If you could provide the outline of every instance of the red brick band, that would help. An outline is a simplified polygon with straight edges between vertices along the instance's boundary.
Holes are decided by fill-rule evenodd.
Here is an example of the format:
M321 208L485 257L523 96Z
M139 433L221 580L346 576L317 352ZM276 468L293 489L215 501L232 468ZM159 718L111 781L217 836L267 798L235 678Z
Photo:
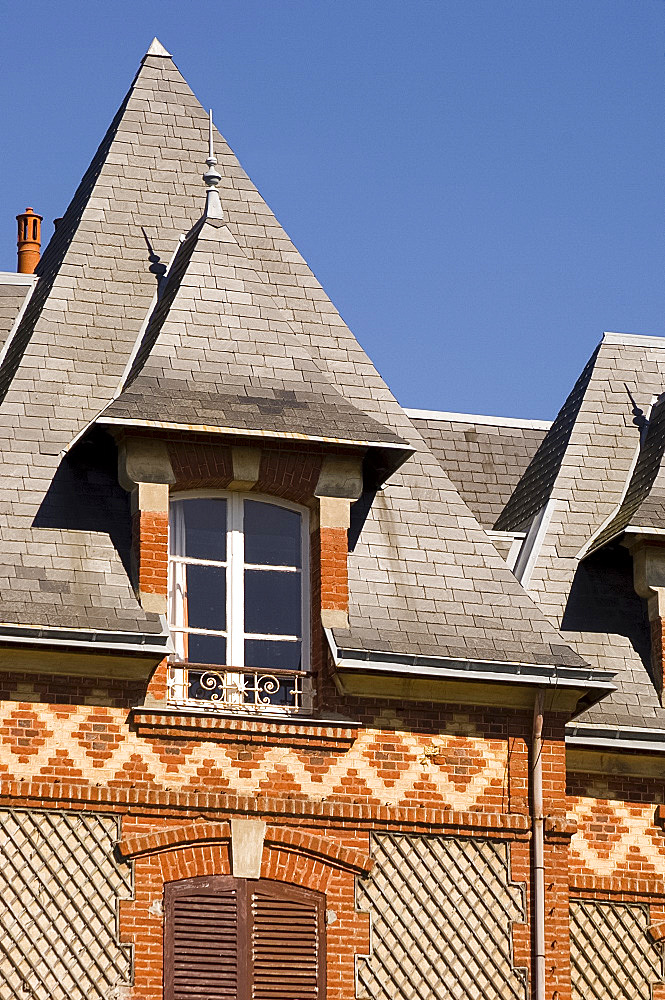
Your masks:
M623 876L615 878L611 877L575 875L570 879L570 894L581 894L594 897L621 896L665 896L665 881L655 877L633 878Z
M193 818L204 813L224 816L235 815L288 817L300 820L352 825L356 828L383 829L409 827L425 833L450 828L466 836L477 832L512 839L524 839L529 837L530 822L527 814L460 811L414 806L381 806L368 803L238 795L221 793L189 792L87 785L42 781L38 782L5 782L0 785L0 800L16 805L81 809L102 807L116 813L153 814L157 809L163 817L189 815Z

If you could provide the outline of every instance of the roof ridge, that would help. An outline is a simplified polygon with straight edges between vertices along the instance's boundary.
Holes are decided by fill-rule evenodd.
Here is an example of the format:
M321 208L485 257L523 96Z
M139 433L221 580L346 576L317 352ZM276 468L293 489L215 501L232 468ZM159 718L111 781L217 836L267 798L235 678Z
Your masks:
M589 555L621 534L631 523L642 505L649 496L657 480L665 450L665 393L658 398L650 413L644 441L636 444L636 457L622 495L614 510L591 537L580 553L580 558Z
M404 411L410 419L423 420L434 420L471 423L493 426L548 430L552 425L552 421L527 418L520 418L473 414L449 411L443 411L405 407Z
M44 251L32 277L36 281L25 310L10 339L5 343L0 364L0 408L6 398L51 291L77 232L84 210L90 199L131 96L140 74L139 68L118 110L97 149L67 208Z

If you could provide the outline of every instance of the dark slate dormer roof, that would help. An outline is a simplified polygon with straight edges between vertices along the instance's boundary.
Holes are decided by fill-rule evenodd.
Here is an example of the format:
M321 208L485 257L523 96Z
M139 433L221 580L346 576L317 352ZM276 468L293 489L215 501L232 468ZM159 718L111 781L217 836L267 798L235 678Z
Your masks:
M202 161L207 150L208 118L169 56L148 54L40 264L39 280L0 373L0 583L3 599L0 623L51 625L66 621L70 627L138 632L161 630L164 625L138 605L127 578L127 538L109 529L123 500L110 485L108 463L92 480L110 488L90 490L90 461L74 443L103 411L146 413L152 390L173 379L185 392L200 393L194 420L213 412L223 383L250 397L271 388L301 397L314 415L314 395L340 432L353 414L365 440L406 442L416 451L367 509L366 499L356 508L353 548L349 558L350 628L336 637L341 648L550 665L583 663L505 567L485 533L324 292L221 136L216 134L221 200L228 229L223 239L200 233L172 272L184 276L156 309L158 281L203 208ZM219 350L218 317L228 324L227 293L203 266L194 286L192 261L231 256L248 291L232 305L238 336L264 370L259 381L232 342ZM196 350L177 327L176 312L182 303L199 326ZM239 423L238 404L225 397L216 419ZM250 326L242 304L258 301L260 323ZM192 305L205 287L210 309L208 319ZM166 312L153 344L149 322ZM270 417L292 421L286 406ZM77 505L66 503L71 490L77 490ZM264 360L272 357L270 379Z
M608 333L594 352L562 410L495 525L506 529L524 524L548 502L548 515L537 535L533 566L525 586L537 597L540 609L566 640L591 666L615 672L617 690L578 718L578 736L585 726L598 727L665 731L665 716L651 675L649 626L645 603L634 593L631 557L624 547L605 544L629 528L664 529L665 474L662 465L665 408L661 401L654 407L650 429L642 448L627 387L638 407L646 410L665 385L665 338Z
M596 354L594 354L585 367L563 406L544 438L502 511L498 515L494 526L497 530L524 530L549 500L567 450L568 445L594 369Z
M551 422L514 419L411 409L406 411L427 444L469 507L484 528L491 529L544 438Z
M665 449L665 395L661 395L655 404L650 415L643 442L639 448L635 465L624 496L617 511L593 538L585 553L591 554L622 534L630 527L648 527L665 532L665 519L663 515L665 500L665 494L661 489L652 494L652 490L661 470L661 465Z
M355 407L334 386L332 380L304 346L228 227L203 219L190 232L177 253L120 395L100 414L99 423L121 423L247 435L272 436L392 449L396 453L391 472L414 450L389 427Z

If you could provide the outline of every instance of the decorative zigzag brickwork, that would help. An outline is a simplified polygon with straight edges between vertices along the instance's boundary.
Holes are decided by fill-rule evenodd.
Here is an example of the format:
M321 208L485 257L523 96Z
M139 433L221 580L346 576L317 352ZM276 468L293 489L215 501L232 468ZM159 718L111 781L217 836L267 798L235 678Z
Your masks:
M571 801L571 813L577 821L577 831L571 841L571 863L580 874L585 873L603 877L651 878L662 882L665 869L665 837L654 821L654 805L587 797L577 797Z
M460 810L493 810L507 795L508 763L506 741L484 739L479 735L410 733L393 715L375 718L373 727L362 729L350 749L339 753L289 747L143 738L125 726L126 712L117 708L22 703L14 707L0 734L6 748L0 771L16 780L45 779L150 789L225 791L241 795L264 794L305 797L314 801L336 797L377 804L410 804Z

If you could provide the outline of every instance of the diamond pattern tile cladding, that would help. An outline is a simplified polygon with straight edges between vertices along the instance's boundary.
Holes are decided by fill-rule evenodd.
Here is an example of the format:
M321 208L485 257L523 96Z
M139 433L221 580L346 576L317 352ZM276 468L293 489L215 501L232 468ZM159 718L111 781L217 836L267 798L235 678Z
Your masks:
M28 811L4 809L0 811L0 1000L15 1000L19 996L31 1000L110 1000L118 995L117 988L130 982L131 949L118 943L117 924L117 901L132 896L132 872L128 866L115 862L114 845L118 838L117 818L72 811Z
M526 971L512 966L511 923L525 920L524 888L510 882L508 847L487 840L383 834L373 836L372 852L377 862L370 878L357 881L357 901L360 909L370 911L372 923L372 954L357 959L357 996L374 1000L492 1000L527 1000Z
M649 906L620 903L598 902L594 900L570 900L571 967L572 1000L614 1000L620 996L636 1000L652 1000L652 986L663 980L663 959L660 945L653 943L646 934L649 921Z

